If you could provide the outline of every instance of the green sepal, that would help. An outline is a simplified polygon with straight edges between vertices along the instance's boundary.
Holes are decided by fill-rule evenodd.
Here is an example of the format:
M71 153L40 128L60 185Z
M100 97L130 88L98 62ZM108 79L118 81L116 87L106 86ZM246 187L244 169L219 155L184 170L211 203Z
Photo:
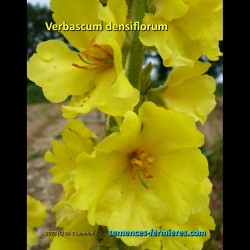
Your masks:
M150 91L148 91L148 100L156 104L157 106L167 108L167 106L164 100L161 96L161 93L165 91L167 87L168 86L166 86L158 88L150 89Z
M149 89L150 89L151 85L151 72L154 67L154 65L150 62L149 62L146 67L143 68L141 75L141 76L140 92L142 95L146 94Z

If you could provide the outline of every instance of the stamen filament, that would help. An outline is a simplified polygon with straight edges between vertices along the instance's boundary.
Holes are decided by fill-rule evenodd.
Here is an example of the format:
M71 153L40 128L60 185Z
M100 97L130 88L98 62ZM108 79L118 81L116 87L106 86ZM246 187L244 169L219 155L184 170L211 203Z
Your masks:
M105 50L100 46L96 44L93 45L94 47L99 49L103 52L109 57L113 59L113 55L109 53L109 52Z
M103 64L99 66L94 67L88 66L83 66L73 63L72 62L72 66L73 66L80 69L94 70L98 70L104 68L106 67L104 66L109 66L109 64Z
M111 67L113 64L113 55L111 54L107 51L101 46L100 46L95 43L95 39L94 38L91 42L93 47L94 48L92 48L88 50L83 50L78 53L78 55L81 61L82 61L87 65L80 65L76 63L72 63L72 67L73 66L80 69L95 70L103 69L104 68ZM100 50L101 50L101 52L97 51Z
M84 63L93 65L97 65L97 64L87 61L82 58L80 54L78 54L79 57Z

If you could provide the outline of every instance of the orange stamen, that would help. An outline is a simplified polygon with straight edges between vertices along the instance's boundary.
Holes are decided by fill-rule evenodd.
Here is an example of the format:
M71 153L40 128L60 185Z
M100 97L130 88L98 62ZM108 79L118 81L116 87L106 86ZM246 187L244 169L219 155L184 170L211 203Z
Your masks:
M152 178L154 176L148 173L149 172L144 171L143 174L145 178Z
M74 63L72 63L72 67L73 66L80 69L95 70L97 70L109 67L113 65L113 55L111 54L103 48L103 47L96 44L95 40L94 38L91 42L91 43L93 47L88 50L84 50L80 51L80 54L78 54L80 58L86 65L81 65ZM100 50L101 50L101 52L97 51Z
M99 66L100 65L96 66L83 66L73 63L72 62L72 66L76 67L77 68L91 70L96 70L104 68L105 66L109 66L107 64L103 64Z
M81 51L80 53L84 55L85 57L86 55L86 58L90 60L93 59L99 61L104 61L107 59L103 58L99 58L92 55L87 51Z
M131 160L131 164L135 166L139 169L142 169L143 167L143 162L142 161L135 158L132 158Z
M100 46L96 44L93 45L94 47L99 49L103 52L109 57L113 59L113 55L111 54Z
M129 154L128 156L130 159L130 175L133 180L137 179L134 172L136 169L139 175L141 174L138 171L142 172L144 177L148 179L153 177L154 176L147 171L151 168L152 163L154 162L154 158L151 156L146 148L142 148L140 149L135 151ZM142 181L141 178L140 180Z
M75 68L88 69L88 67L86 66L81 66L77 64L73 63L72 62L72 66L77 67Z

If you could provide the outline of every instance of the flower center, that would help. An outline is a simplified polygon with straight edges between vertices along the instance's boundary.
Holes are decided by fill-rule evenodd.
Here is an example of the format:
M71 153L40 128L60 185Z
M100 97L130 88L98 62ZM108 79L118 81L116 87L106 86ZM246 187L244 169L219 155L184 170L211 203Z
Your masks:
M110 48L106 46L105 45L101 46L96 43L95 39L94 38L91 42L92 47L90 49L86 50L82 50L78 55L80 59L84 62L84 65L80 65L72 62L72 66L76 67L76 68L92 70L97 70L113 66L113 55Z
M131 178L135 180L136 178L135 172L137 172L139 178L142 182L141 176L141 172L146 179L154 177L152 176L154 175L150 174L150 170L151 166L154 161L154 159L150 154L146 148L141 148L141 149L134 151L133 152L129 154L130 162L130 174Z

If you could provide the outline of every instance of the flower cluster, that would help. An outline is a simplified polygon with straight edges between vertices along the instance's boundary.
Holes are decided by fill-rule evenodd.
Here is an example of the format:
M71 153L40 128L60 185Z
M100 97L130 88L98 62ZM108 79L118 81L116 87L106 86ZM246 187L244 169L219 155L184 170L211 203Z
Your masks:
M105 1L93 0L51 0L50 4L55 23L88 24L125 24L135 20L145 24L168 24L168 31L81 31L60 31L76 50L72 50L60 40L53 40L40 43L35 54L30 58L28 66L28 77L41 87L46 98L52 102L59 103L71 98L68 104L62 106L63 116L69 119L63 130L61 141L52 141L52 150L45 153L45 160L52 163L51 173L53 182L63 186L63 194L53 209L56 215L57 226L70 233L64 237L53 237L49 250L108 249L128 249L132 247L143 250L174 249L202 249L204 243L210 236L209 231L216 228L209 209L209 197L212 185L208 177L209 173L207 160L199 148L204 144L204 135L196 128L196 122L204 124L209 114L215 106L215 79L205 74L211 64L198 61L202 55L211 60L218 60L220 53L218 43L222 38L222 0L149 0L120 1L112 0ZM160 55L166 67L173 67L165 83L157 88L152 88L150 78L150 65L142 69L144 49L156 50ZM107 231L114 230L128 232L132 230L147 232L151 229L158 230L206 230L206 237L170 237L145 235L131 238L125 234L110 238ZM79 119L75 119L78 114L85 114L96 108L108 115L105 138L101 140ZM88 232L92 235L78 235L69 232ZM131 61L139 66L131 69Z

